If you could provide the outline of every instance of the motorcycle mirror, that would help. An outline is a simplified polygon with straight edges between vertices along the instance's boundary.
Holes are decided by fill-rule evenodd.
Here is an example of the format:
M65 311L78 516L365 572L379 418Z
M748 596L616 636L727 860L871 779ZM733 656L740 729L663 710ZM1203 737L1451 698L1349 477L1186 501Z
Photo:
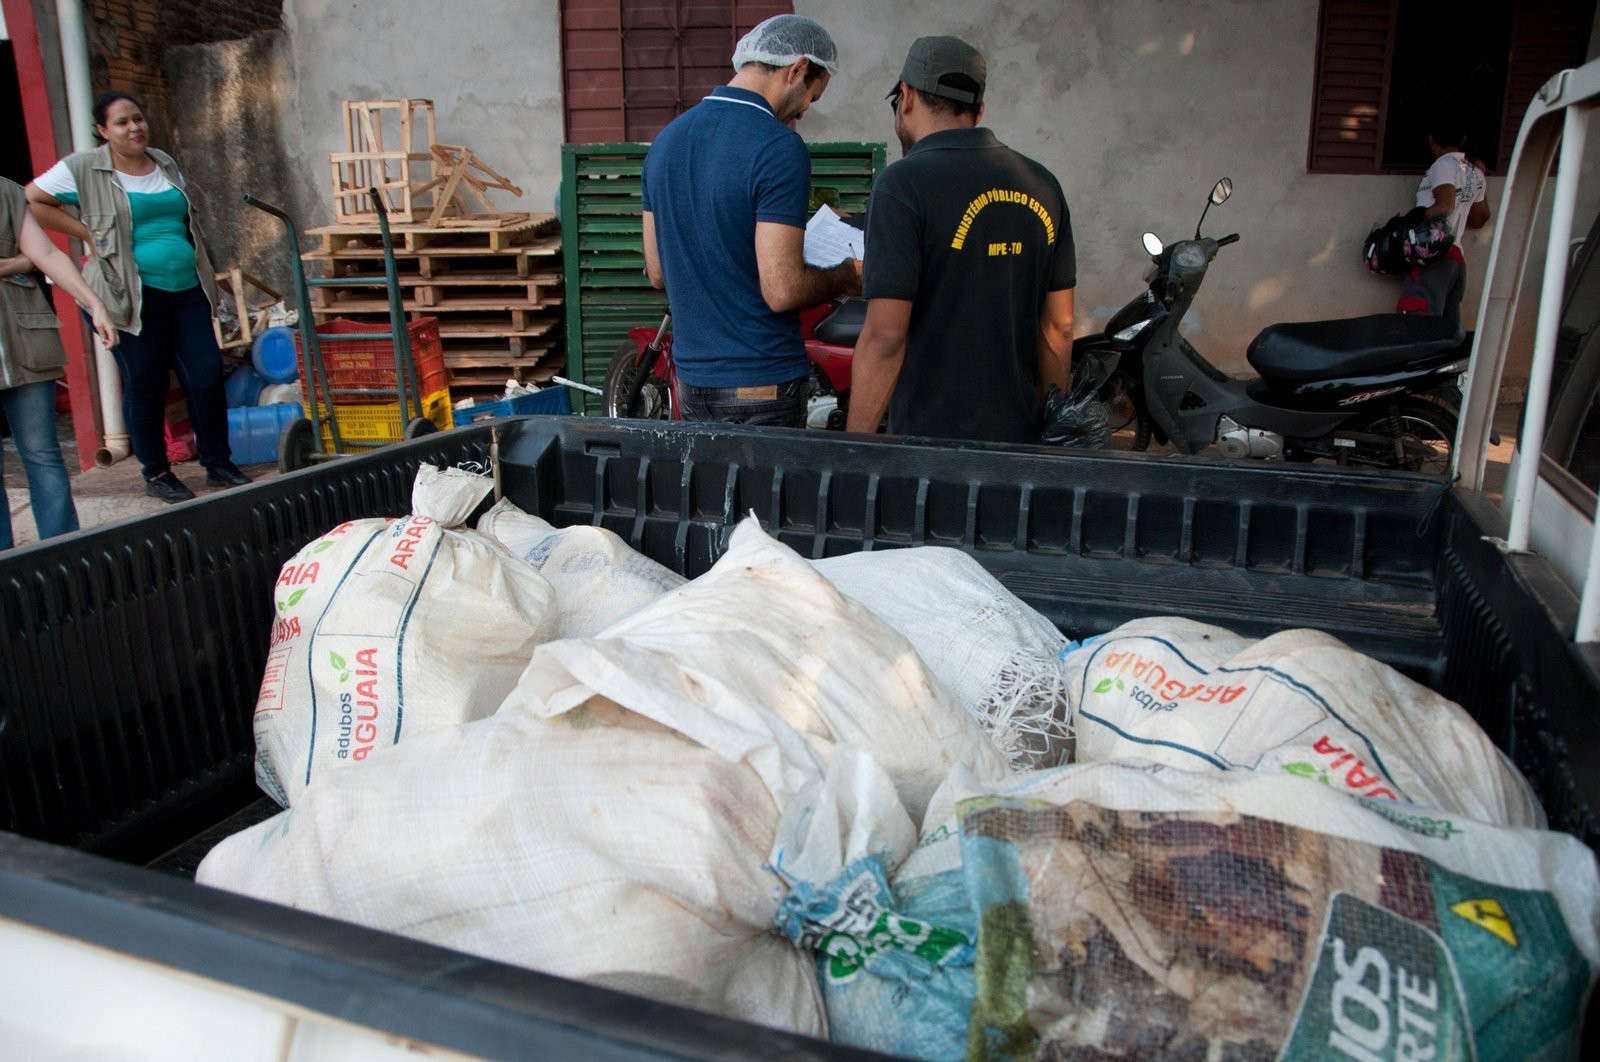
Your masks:
M1159 236L1152 232L1145 232L1142 237L1142 243L1146 252L1153 257L1159 256L1164 251L1164 245Z
M1205 217L1211 205L1220 205L1232 196L1232 178L1224 177L1215 184L1210 194L1207 205L1203 208L1200 220L1197 224L1194 239L1200 239L1201 228Z

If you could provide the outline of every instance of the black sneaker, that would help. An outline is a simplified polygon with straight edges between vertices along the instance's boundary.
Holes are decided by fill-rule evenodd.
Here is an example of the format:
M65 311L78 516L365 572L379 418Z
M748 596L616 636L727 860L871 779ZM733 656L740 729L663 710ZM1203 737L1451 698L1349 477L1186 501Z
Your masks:
M196 497L193 491L179 480L170 470L146 481L146 493L168 503L179 503Z
M246 485L253 482L252 478L241 471L231 462L226 462L208 467L206 471L206 482L208 486L219 487L230 487Z

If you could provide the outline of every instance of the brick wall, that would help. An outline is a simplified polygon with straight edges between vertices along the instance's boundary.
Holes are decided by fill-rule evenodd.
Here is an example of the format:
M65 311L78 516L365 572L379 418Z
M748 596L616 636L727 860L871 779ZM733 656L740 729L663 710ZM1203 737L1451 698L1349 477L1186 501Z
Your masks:
M155 146L173 142L171 90L165 63L165 50L177 46L241 39L258 31L280 28L282 19L282 0L86 0L85 9L88 26L91 78L96 93L110 89L129 91L143 99Z

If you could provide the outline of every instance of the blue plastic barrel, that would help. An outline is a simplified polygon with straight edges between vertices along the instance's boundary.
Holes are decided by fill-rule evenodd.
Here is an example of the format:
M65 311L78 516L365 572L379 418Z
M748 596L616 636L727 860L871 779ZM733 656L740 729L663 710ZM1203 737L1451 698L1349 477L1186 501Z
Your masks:
M249 365L240 365L233 370L225 381L226 404L228 408L256 405L261 392L267 382Z
M304 415L300 403L285 403L276 405L239 407L228 410L229 440L233 463L241 465L275 462L278 458L279 437L287 426Z
M252 347L252 360L256 371L269 383L292 383L298 379L298 368L296 352L296 328L281 326L264 330L254 341Z

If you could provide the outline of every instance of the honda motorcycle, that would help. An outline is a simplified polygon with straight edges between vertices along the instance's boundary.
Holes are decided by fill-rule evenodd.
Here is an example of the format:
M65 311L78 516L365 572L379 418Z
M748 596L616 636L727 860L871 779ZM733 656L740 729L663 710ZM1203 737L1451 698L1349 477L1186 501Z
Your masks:
M1458 405L1448 400L1468 363L1470 347L1460 326L1443 318L1390 314L1268 326L1248 345L1247 360L1260 377L1242 381L1225 376L1184 338L1179 328L1219 250L1240 240L1238 234L1206 239L1200 233L1207 210L1232 196L1232 181L1225 177L1214 186L1193 238L1167 246L1153 233L1144 233L1144 248L1153 261L1145 290L1110 319L1105 331L1075 341L1074 360L1096 350L1118 352L1120 365L1101 390L1124 448L1146 449L1152 437L1185 453L1198 454L1213 445L1227 458L1325 459L1348 465L1447 473L1456 433Z

